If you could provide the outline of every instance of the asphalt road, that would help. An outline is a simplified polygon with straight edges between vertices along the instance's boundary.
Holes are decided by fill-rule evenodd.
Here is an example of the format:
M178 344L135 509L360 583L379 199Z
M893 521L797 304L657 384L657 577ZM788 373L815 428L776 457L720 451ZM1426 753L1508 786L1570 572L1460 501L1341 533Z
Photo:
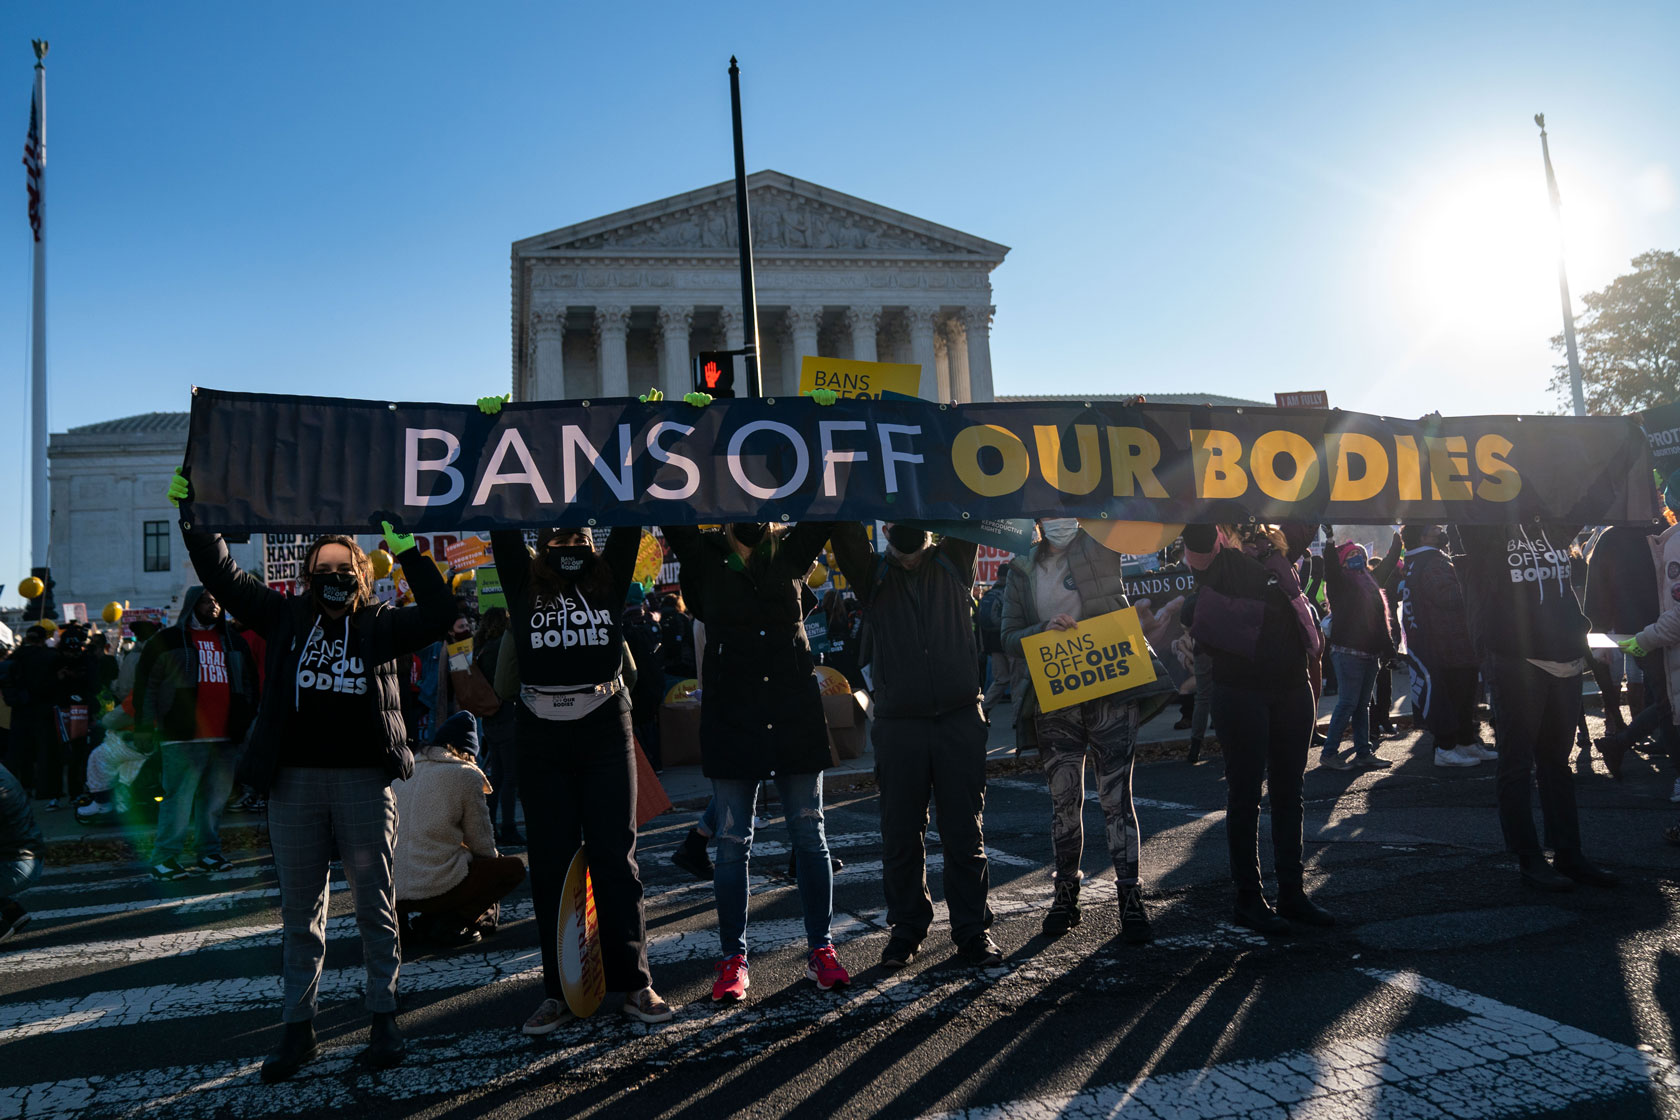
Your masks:
M710 891L668 863L689 815L672 813L643 830L642 855L655 983L679 1010L674 1022L653 1028L604 1012L533 1042L516 1030L540 997L529 894L514 894L503 930L477 947L407 960L401 977L410 1059L389 1073L363 1073L348 1060L364 1041L358 945L345 891L335 892L320 1020L326 1055L281 1087L257 1082L259 1058L278 1041L278 923L271 866L249 856L233 872L172 884L155 883L132 867L65 865L23 897L37 920L0 952L0 1118L298 1116L354 1112L358 1117L575 1116L1108 1116L1152 1117L1680 1115L1675 1016L1680 1012L1680 852L1659 835L1680 813L1668 800L1672 773L1636 756L1620 784L1601 772L1578 785L1588 852L1626 875L1623 888L1546 897L1524 891L1498 841L1491 763L1468 771L1438 771L1401 740L1382 749L1405 764L1380 774L1308 773L1309 886L1342 920L1337 929L1267 942L1230 926L1220 763L1142 765L1135 786L1145 836L1144 873L1159 942L1146 948L1122 946L1097 804L1087 803L1086 922L1059 942L1038 934L1049 896L1048 796L1033 770L993 777L986 828L1003 967L978 973L955 964L942 920L911 968L889 975L876 964L885 943L875 797L867 791L831 797L827 831L847 867L836 879L836 940L855 981L849 990L823 994L803 978L803 932L795 889L767 872L785 865L786 835L778 820L761 835L753 882L751 999L726 1009L708 1000L717 948Z

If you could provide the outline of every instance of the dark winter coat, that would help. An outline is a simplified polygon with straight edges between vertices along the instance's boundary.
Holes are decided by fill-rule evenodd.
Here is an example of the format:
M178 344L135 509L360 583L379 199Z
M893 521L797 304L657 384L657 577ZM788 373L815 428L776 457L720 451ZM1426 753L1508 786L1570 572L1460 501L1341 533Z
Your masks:
M204 588L195 586L184 596L178 622L158 632L143 646L134 689L135 725L139 734L165 742L191 741L197 734L197 684L199 676L197 643L191 638L191 620ZM259 695L257 667L249 645L229 626L225 612L213 628L225 651L229 693L226 736L230 742L241 742L256 713Z
M1615 526L1605 530L1598 539L1590 556L1583 608L1596 631L1632 636L1654 621L1660 612L1657 570L1652 561L1652 540L1669 528L1664 522L1641 526Z
M1579 527L1529 523L1497 525L1461 525L1451 530L1459 543L1455 565L1463 588L1477 653L1568 663L1586 656L1589 626L1574 589L1572 544Z
M1406 555L1401 592L1404 604L1405 631L1408 650L1427 666L1446 668L1472 668L1478 664L1470 632L1464 597L1456 570L1451 560L1436 547L1409 550ZM1645 564L1649 567L1649 553L1647 549Z
M803 522L785 534L774 546L762 543L747 563L740 562L726 536L686 526L664 528L663 533L682 567L681 585L694 615L705 623L706 633L700 731L703 772L710 779L762 780L778 774L816 773L830 766L827 727L803 618L800 587L834 527L829 522Z
M875 553L861 525L848 522L835 525L832 541L838 566L864 605L864 628L872 674L872 697L882 718L931 718L978 705L981 691L972 594L978 545L947 536L929 550L912 570Z
M286 724L295 711L295 690L287 685L296 678L299 656L320 611L310 595L287 595L273 590L234 563L221 536L183 528L182 533L200 582L241 622L261 635L267 644L266 687L236 780L266 794L284 760ZM402 711L398 659L443 639L458 615L454 598L431 559L413 547L398 556L417 604L403 609L379 602L361 606L349 616L358 631L369 679L375 684L368 694L384 733L385 772L391 779L411 777L414 764Z
M1331 612L1330 645L1382 658L1392 655L1398 642L1399 629L1387 596L1376 574L1370 572L1370 583L1361 588L1362 581L1332 554L1324 558L1325 581ZM1332 542L1325 545L1328 553L1332 548Z
M1309 684L1309 663L1319 647L1310 619L1311 613L1291 565L1274 550L1259 559L1234 546L1218 546L1216 529L1210 525L1187 525L1184 534L1187 562L1194 573L1197 591L1194 602L1180 616L1197 644L1211 659L1214 684L1254 690L1288 690Z

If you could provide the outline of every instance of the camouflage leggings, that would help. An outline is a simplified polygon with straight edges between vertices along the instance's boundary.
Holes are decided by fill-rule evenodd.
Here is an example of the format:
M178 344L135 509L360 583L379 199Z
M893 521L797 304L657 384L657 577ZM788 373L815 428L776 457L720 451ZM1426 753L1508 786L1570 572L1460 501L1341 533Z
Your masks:
M1138 883L1140 836L1132 798L1132 771L1138 727L1137 704L1099 697L1056 711L1037 715L1036 725L1042 759L1052 800L1052 836L1057 882L1080 882L1083 841L1084 776L1087 754L1093 758L1096 773L1098 797L1104 813L1109 847L1120 886Z

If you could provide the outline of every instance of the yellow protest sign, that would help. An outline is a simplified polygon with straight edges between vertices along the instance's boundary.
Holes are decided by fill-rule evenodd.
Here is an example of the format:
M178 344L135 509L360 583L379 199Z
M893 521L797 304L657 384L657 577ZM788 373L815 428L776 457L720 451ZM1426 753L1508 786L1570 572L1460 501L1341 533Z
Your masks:
M1050 630L1022 639L1023 650L1041 710L1051 711L1152 683L1156 676L1136 608L1130 607L1081 622L1075 629L1063 631Z
M871 362L811 356L804 356L801 363L800 392L804 394L816 389L830 389L843 398L856 397L878 398L887 391L915 398L919 392L922 367L918 364Z

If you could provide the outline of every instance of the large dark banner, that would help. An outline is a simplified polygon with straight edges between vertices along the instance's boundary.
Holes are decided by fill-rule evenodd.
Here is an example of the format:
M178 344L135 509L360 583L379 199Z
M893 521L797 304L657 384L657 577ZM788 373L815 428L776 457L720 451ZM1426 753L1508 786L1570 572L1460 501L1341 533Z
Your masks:
M1664 480L1680 468L1680 402L1673 402L1648 409L1636 415L1642 426L1648 443L1652 466Z
M468 405L375 402L219 392L195 390L186 467L194 493L182 516L202 528L232 531L366 529L383 517L414 532L557 524L690 524L741 520L866 519L955 521L1059 515L1175 523L1246 518L1388 524L1402 519L1494 523L1537 517L1574 524L1643 521L1652 516L1645 435L1633 419L1493 416L1400 420L1332 410L1125 405L1118 402L945 405L916 401L846 399L826 408L804 398L725 400L706 407L625 400L513 404L491 417Z

